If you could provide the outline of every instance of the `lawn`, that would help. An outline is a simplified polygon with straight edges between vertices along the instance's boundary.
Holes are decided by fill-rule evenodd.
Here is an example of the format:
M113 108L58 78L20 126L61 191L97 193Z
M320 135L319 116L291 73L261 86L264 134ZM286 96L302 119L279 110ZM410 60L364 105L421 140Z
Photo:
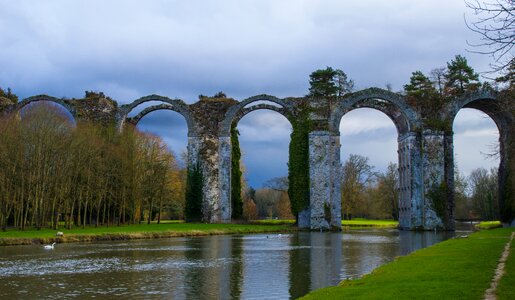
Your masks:
M478 224L474 225L476 226L474 227L480 230L484 230L498 228L502 227L502 223L499 221L483 221Z
M477 232L466 238L455 238L415 252L407 256L398 258L393 262L382 266L360 279L343 281L339 286L317 290L307 295L304 299L482 299L484 292L489 286L504 247L515 228L503 228ZM503 280L499 289L502 298L507 295L505 299L513 299L514 273L514 255L512 255L508 265L510 272Z
M515 299L515 240L513 240L511 244L510 254L506 263L505 268L505 275L502 277L497 289L497 295L499 300L510 299Z
M342 220L342 226L345 227L383 227L394 228L398 226L398 221L390 220L375 220L363 219L355 218L357 219L347 220Z
M56 230L46 229L36 230L34 229L22 231L18 230L9 230L5 232L0 232L0 245L32 244L33 243L48 243L56 240L56 231L64 232L64 236L59 238L59 242L95 241L96 240L115 240L145 238L153 238L183 236L210 235L217 234L234 234L295 231L296 229L290 225L266 225L244 224L218 224L186 223L166 222L162 224L141 224L121 226L76 228L71 230L63 229Z

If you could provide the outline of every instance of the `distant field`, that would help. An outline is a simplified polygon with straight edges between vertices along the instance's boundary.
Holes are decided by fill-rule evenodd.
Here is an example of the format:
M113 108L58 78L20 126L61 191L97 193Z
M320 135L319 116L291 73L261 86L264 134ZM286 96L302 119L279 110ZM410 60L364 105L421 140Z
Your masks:
M353 219L351 220L342 220L342 226L347 227L384 227L393 228L398 226L398 221L390 220L380 220L358 219Z
M478 224L475 225L475 228L482 230L487 229L491 229L498 228L502 227L502 223L499 221L483 221Z

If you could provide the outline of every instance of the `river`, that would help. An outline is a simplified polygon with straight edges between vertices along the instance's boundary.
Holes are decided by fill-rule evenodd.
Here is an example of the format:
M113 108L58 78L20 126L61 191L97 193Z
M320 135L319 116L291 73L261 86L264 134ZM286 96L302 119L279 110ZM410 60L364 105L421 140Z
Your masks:
M341 233L302 232L287 234L268 234L230 235L108 242L57 244L53 250L44 250L42 246L8 246L0 248L0 299L50 299L97 298L166 299L286 299L299 297L314 289L337 284L343 279L359 277L398 257L452 237L453 233L415 232L379 229L345 231Z

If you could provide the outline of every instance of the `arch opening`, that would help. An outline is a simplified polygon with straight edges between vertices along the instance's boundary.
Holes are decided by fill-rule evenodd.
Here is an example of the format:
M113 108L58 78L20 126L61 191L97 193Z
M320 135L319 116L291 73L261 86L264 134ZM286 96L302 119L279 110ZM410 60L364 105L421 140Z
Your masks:
M473 102L458 111L453 121L454 175L454 203L455 207L454 214L456 221L480 220L500 220L499 198L500 176L504 169L502 162L504 155L500 142L501 127L488 113L473 107L478 104Z
M181 167L185 168L187 161L188 128L185 118L180 114L168 108L157 108L146 113L139 119L135 125L138 130L142 132L158 136L165 142L168 148L175 156Z
M182 100L178 99L169 99L171 98L155 95L152 95L143 97L136 100L131 103L123 105L120 108L121 112L120 129L128 122L136 125L144 116L151 112L158 110L166 109L174 111L182 115L186 120L188 127L189 134L194 134L195 128L194 121L189 108Z
M400 180L407 180L404 173L399 174L399 165L405 164L398 150L400 146L398 143L399 129L390 117L382 111L374 108L367 107L354 109L345 114L341 119L339 126L341 146L340 155L342 164L341 168L341 191L342 219L362 218L389 219L398 220L400 214L399 203L400 195L399 190Z
M153 106L147 108L138 114L142 114L135 124L135 128L139 134L142 134L152 141L157 141L161 148L163 145L166 149L159 149L159 155L169 159L165 166L167 170L164 176L165 184L167 192L165 197L161 197L159 193L156 193L155 203L151 205L152 199L148 199L147 206L151 207L152 211L147 208L144 214L146 217L147 222L165 219L184 219L186 181L188 133L188 126L186 120L181 114L170 109ZM155 162L157 166L162 166L161 157L156 157ZM160 198L163 203L162 207L157 202Z
M233 124L239 132L239 143L241 151L241 158L240 165L243 172L242 194L244 218L251 219L256 218L263 219L267 218L294 219L291 210L290 201L288 195L288 170L287 166L289 153L289 144L292 127L290 121L280 113L274 110L265 109L257 111L250 111L235 120Z
M35 114L46 115L46 117L51 118L52 115L58 117L58 120L64 123L68 124L69 127L75 127L77 124L76 120L74 116L71 112L69 108L60 103L54 101L48 100L32 100L25 103L22 102L17 110L22 121L27 118Z

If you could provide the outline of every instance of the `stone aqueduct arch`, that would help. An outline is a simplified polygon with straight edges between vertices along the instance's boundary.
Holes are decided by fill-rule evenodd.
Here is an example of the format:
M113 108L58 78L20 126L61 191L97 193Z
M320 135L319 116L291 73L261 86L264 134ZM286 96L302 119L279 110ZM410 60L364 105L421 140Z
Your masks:
M316 230L341 227L341 204L340 179L341 175L339 126L341 119L346 113L359 108L373 108L386 114L397 127L400 187L399 209L400 227L406 229L454 229L453 210L454 165L452 130L425 128L420 115L405 100L401 95L377 88L370 88L338 98L309 100L314 110L310 117L318 126L309 135L310 185L310 206L299 214L299 227ZM29 103L40 101L47 101L59 104L69 111L75 119L86 119L115 123L121 131L126 123L136 124L147 114L153 111L166 109L176 111L185 118L188 128L188 165L198 164L201 168L204 180L203 193L203 220L210 222L231 222L230 183L231 169L231 148L230 133L231 125L250 112L261 109L276 111L288 119L291 123L298 110L299 98L279 98L268 95L257 95L239 102L232 99L220 98L207 98L190 105L181 100L155 95L140 98L129 104L119 106L113 101L107 98L93 101L88 99L74 100L60 99L40 94L3 109L8 113L17 112ZM511 135L515 126L513 112L504 108L495 92L481 91L454 100L441 111L439 118L451 126L458 111L463 108L475 108L488 114L495 121L500 133L500 155L499 178L500 206L504 205L506 190L512 183L507 180L508 172L515 173L509 156L513 153L513 141ZM447 186L447 198L445 203L437 203L429 196L434 187ZM147 107L131 118L127 115L137 107L152 100L162 103ZM515 216L511 215L504 222L512 222ZM254 102L272 102L277 105Z
M34 96L24 99L18 103L12 106L11 111L13 112L17 112L19 111L31 103L40 102L44 101L45 102L50 102L58 104L61 106L71 114L74 118L75 120L77 117L77 113L75 107L70 100L62 99L57 98L45 95L36 95L38 96Z
M499 205L502 209L505 205L508 190L513 189L513 180L508 178L509 174L514 172L515 170L510 170L510 162L513 169L513 157L510 157L510 149L512 155L514 146L513 134L515 125L513 111L506 110L502 102L498 101L499 96L498 93L487 90L482 90L457 99L446 106L442 113L442 119L446 120L452 127L456 116L461 109L466 108L470 108L478 110L488 115L495 123L499 133L499 148L498 154L499 158L498 179ZM448 186L454 187L454 156L453 137L452 132L447 132L445 138L446 159L447 163L445 167L446 181ZM511 213L505 214L501 211L502 222L514 224L515 210ZM454 195L451 193L448 201L449 206L454 204Z
M423 189L423 185L421 181L421 176L423 173L420 162L422 160L421 153L416 145L420 143L419 135L415 132L422 127L420 115L411 107L407 104L405 100L401 95L381 89L375 88L370 88L352 94L344 98L337 102L335 107L331 114L329 126L330 130L336 136L340 136L339 127L340 121L345 114L355 109L362 108L371 108L380 111L389 117L395 125L398 135L398 160L399 182L399 226L403 228L424 227L422 223ZM339 138L337 141L339 150Z

